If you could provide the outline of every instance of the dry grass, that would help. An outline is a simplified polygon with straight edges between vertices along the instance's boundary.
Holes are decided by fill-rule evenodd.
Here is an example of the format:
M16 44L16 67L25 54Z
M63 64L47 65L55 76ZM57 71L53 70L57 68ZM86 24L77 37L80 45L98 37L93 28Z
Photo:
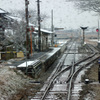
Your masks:
M91 44L96 46L97 45L97 41L91 41L88 39L84 40L87 42L85 43Z
M88 93L89 95L90 93L90 97L93 98L90 100L100 100L100 84L98 82L98 66L99 66L97 62L96 64L95 64L89 69L88 70L85 74L83 79L82 77L83 81L82 79L83 82L84 78L88 78L93 81L94 81L94 82L90 84L86 84L81 88L83 89L80 93L80 99L78 100L86 100L84 99ZM95 84L95 82L96 82L96 83ZM91 95L91 93L92 93L92 94Z
M25 85L30 78L29 78L26 76L21 72L14 69L10 69L9 67L4 66L0 68L0 100L13 100L11 99L12 97L12 96L16 95L16 92L17 94L20 90L21 89L23 90L21 91L22 93L20 94L24 93L22 91L24 91ZM14 100L18 100L19 99L12 99ZM18 96L20 99L21 94L20 96Z

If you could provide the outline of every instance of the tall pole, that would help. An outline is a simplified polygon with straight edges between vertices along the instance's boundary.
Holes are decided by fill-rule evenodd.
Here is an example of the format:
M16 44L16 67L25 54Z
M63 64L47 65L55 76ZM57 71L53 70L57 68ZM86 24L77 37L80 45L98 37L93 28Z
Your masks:
M31 57L33 52L32 49L32 29L30 29L30 41L31 53Z
M26 55L28 59L30 58L29 53L29 41L28 30L29 26L28 13L28 7L29 1L27 0L25 0L25 10L26 22Z
M85 41L85 33L84 32L85 30L83 28L83 45Z
M99 19L98 22L98 42L99 40L99 30L100 32L99 27Z
M83 31L83 45L85 41L85 30L89 27L81 27L81 28Z
M54 29L53 24L53 10L51 10L51 28L52 34L51 38L52 36L51 41L51 42L52 47L54 42L54 38L53 27Z
M40 25L41 27L40 22L40 18L41 20L40 15L40 0L37 0L37 4L38 16L38 48L40 52L41 50L41 36Z

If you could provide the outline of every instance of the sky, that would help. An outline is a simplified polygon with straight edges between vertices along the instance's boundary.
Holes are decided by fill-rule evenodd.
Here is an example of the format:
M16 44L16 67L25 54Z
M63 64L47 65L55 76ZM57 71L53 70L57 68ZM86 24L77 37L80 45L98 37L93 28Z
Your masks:
M54 20L54 26L59 28L72 29L76 29L81 27L79 26L87 26L91 28L92 27L97 27L98 21L98 16L96 16L96 13L92 12L83 12L79 9L76 9L74 6L74 2L66 2L66 0L41 0L40 5L40 9L41 13L44 13L48 15L50 17L47 20L42 22L42 25L45 25L45 27L50 27L51 25L51 10L53 10ZM11 10L15 10L19 9L17 10L23 9L24 11L25 7L25 0L0 0L0 7L5 10L9 12ZM36 0L29 0L29 9L37 10L37 4Z

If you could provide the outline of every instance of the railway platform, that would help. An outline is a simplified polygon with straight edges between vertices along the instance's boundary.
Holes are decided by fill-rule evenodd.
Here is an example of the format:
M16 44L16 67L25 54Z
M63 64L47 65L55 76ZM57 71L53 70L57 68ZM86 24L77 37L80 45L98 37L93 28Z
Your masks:
M30 55L30 59L26 59L26 57L19 59L21 60L15 60L17 59L13 60L9 60L7 65L11 67L16 67L27 61L35 61L33 60L37 59L42 56L46 53L48 52L34 52L34 53L31 57ZM10 62L10 63L9 64L9 62Z
M26 59L26 57L22 58L20 59L22 60L15 60L17 59L13 60L12 60L7 61L11 63L6 64L9 65L11 68L11 66L14 67L15 66L16 67L27 61L27 62L30 61L36 61L34 60L41 58L39 59L44 60L43 56L44 58L44 56L48 56L49 58L50 55L49 54L50 52L53 56L53 53L55 49L56 48L50 48L48 52L47 51L45 52L35 52L31 57L30 55L30 59ZM47 57L45 57L46 60Z
M59 57L62 52L65 52L63 51L67 48L66 44L67 46L67 43L62 43L64 44L59 45L59 47L51 47L50 46L49 51L43 52L35 52L31 57L30 55L30 59L24 58L21 60L17 60L19 61L15 60L11 61L10 59L10 63L9 63L6 65L11 67L9 68L17 68L19 70L23 71L23 72L31 74L33 76L37 76L37 74L40 74L43 70L45 73L46 69L47 71L48 69L53 62Z

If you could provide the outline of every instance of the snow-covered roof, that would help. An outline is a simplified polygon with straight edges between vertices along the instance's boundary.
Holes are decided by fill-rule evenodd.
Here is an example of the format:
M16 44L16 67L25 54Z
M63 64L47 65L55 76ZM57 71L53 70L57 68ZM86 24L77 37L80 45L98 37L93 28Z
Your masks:
M53 32L43 29L41 29L41 33L42 32L49 34L52 34ZM35 30L38 31L38 28L36 26Z
M0 8L0 13L4 14L9 13L4 10Z
M0 9L0 13L5 13L5 12Z
M49 34L50 34L54 33L48 30L42 29L41 29L41 33L42 32ZM33 26L34 27L36 25L29 23L29 26ZM35 27L35 31L38 31L38 27Z
M16 17L14 16L6 15L6 18L15 20L19 22L21 21L21 18Z
M41 31L47 33L52 34L53 32L47 30L41 29Z
M33 34L35 35L39 34L38 33L34 31Z
M36 26L34 24L30 23L29 22L29 26Z
M17 21L20 22L21 20L22 19L14 16L8 15L4 16L8 19L12 19ZM41 29L41 32L43 32L47 34L52 34L53 32L43 29ZM0 9L0 13L8 13L4 11L5 10ZM29 23L29 26L33 26L34 27L36 25ZM38 28L36 26L35 31L38 31Z

